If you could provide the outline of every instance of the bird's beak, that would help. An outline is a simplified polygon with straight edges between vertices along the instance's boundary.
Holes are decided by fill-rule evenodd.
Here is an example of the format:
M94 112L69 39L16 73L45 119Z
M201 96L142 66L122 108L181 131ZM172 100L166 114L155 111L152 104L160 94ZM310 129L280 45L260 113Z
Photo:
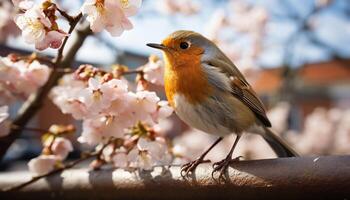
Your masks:
M166 46L162 45L164 44L149 43L147 44L146 45L153 48L164 50L167 49Z

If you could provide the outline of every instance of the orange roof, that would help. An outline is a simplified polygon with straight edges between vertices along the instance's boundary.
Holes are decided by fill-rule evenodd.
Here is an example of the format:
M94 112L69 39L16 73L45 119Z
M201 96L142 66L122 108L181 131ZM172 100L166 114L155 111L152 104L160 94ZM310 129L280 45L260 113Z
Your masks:
M280 88L282 83L281 72L281 68L278 68L274 69L267 69L261 70L255 79L256 80L251 81L252 85L252 86L257 93L262 94L271 92L276 91Z
M298 76L303 83L307 85L329 85L346 82L350 84L350 60L336 60L320 63L307 64L298 71ZM260 71L255 80L251 81L253 87L256 92L260 94L275 92L281 87L282 83L282 68L277 68L273 69L264 69Z
M305 65L300 71L300 75L302 79L305 83L318 84L329 84L343 82L350 82L350 66L349 62L345 61L335 60L334 61L324 62L325 63L309 64Z

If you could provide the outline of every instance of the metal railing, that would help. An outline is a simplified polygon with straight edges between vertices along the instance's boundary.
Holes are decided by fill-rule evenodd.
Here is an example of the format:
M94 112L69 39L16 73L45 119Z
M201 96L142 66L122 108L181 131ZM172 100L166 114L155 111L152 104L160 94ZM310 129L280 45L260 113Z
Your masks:
M87 169L72 169L29 185L19 191L0 193L0 199L79 199L269 199L350 199L350 156L325 156L321 157L305 157L244 161L234 162L227 172L225 181L214 180L211 176L212 168L210 164L203 164L198 167L195 174L187 179L180 177L180 167L157 167L152 171L148 172L144 171L129 172L121 169L113 170L88 171ZM26 172L0 173L0 188L8 187L30 179L30 174Z

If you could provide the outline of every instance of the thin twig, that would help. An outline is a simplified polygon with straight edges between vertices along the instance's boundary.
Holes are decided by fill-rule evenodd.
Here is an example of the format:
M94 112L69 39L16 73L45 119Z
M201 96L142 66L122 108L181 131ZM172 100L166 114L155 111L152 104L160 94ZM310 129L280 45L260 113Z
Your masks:
M67 21L71 23L71 21L72 23L75 19L76 18L70 15L66 12L57 7L57 4L56 6L56 10L65 18L66 18Z
M52 175L56 174L65 170L68 169L72 168L78 164L84 161L97 156L100 153L98 152L93 152L95 153L87 154L86 156L71 162L65 165L64 167L58 168L52 171L45 174L33 177L32 178L32 179L28 181L15 186L4 189L3 192L16 191L21 189L43 178L48 177Z
M14 124L11 124L11 129L22 130L31 131L36 132L43 133L50 132L47 130L33 127L20 127Z
M137 74L143 74L143 71L139 69L135 69L137 70L132 70L124 71L120 74L122 75L126 75Z
M78 164L82 162L91 158L95 157L98 159L102 159L100 158L105 148L109 145L114 142L114 139L112 137L107 143L102 146L102 148L97 151L88 153L83 155L83 157L69 163L63 166L45 174L33 177L32 178L32 179L28 181L15 186L4 189L3 192L16 191L21 189L43 178L48 177L52 175L56 174L65 170L68 169L72 168Z
M82 13L79 13L78 15L72 18L73 19L69 21L70 28L68 32L69 36L71 34L82 17ZM65 37L60 48L59 48L57 56L54 62L56 64L58 64L62 59L63 55L63 51L65 46L67 42L69 37Z

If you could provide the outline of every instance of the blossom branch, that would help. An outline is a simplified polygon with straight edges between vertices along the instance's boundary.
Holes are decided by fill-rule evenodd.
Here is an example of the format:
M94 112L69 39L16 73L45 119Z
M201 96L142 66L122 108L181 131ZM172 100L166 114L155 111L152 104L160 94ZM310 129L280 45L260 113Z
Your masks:
M12 124L11 127L11 129L18 130L22 130L23 132L23 130L42 133L50 132L48 130L32 127L20 127L14 124Z
M54 175L68 169L72 168L78 164L91 158L95 157L100 153L98 152L92 152L94 153L87 154L83 157L69 163L64 166L65 167L58 168L52 171L42 175L36 176L31 179L28 181L23 183L3 190L4 192L15 191L19 190L41 179L47 177Z
M60 78L64 74L54 69L51 73L49 78L45 85L38 90L35 94L31 95L19 110L17 116L13 122L15 125L20 127L25 126L41 107L45 99L53 86L55 86ZM59 50L59 51L54 63L57 67L55 68L65 68L70 67L72 63L77 52L82 45L84 41L91 33L89 26L84 26L81 30L77 30L74 38L66 53L62 52L65 46L68 39L67 37ZM22 131L21 129L12 129L9 135L5 137L0 138L0 160L1 160L10 146L20 135ZM71 33L81 18L81 15L78 15L75 22L71 24L70 31Z
M141 74L142 75L143 74L143 70L139 69L135 69L137 70L130 70L124 71L120 74L122 75L126 75L137 74Z
M33 177L28 181L12 187L7 188L3 190L4 192L15 191L19 190L43 178L51 176L64 171L64 170L72 168L78 164L89 159L94 158L100 159L101 156L105 148L109 145L114 142L114 139L112 138L105 144L104 144L102 148L97 151L90 152L86 153L84 153L82 157L67 164L52 171L45 174Z
M56 6L56 10L70 23L74 22L76 19L77 18L70 15L66 12L57 7L57 4ZM81 15L80 13L78 16Z
M82 17L82 13L79 13L77 16L73 17L69 16L69 20L70 28L68 32L68 34L71 34ZM57 57L56 58L54 62L57 64L62 60L63 55L63 51L65 46L67 42L69 37L65 37L63 41L62 46L59 48ZM62 14L61 12L65 13L66 12L60 11L58 8L58 12L59 10L61 14Z

